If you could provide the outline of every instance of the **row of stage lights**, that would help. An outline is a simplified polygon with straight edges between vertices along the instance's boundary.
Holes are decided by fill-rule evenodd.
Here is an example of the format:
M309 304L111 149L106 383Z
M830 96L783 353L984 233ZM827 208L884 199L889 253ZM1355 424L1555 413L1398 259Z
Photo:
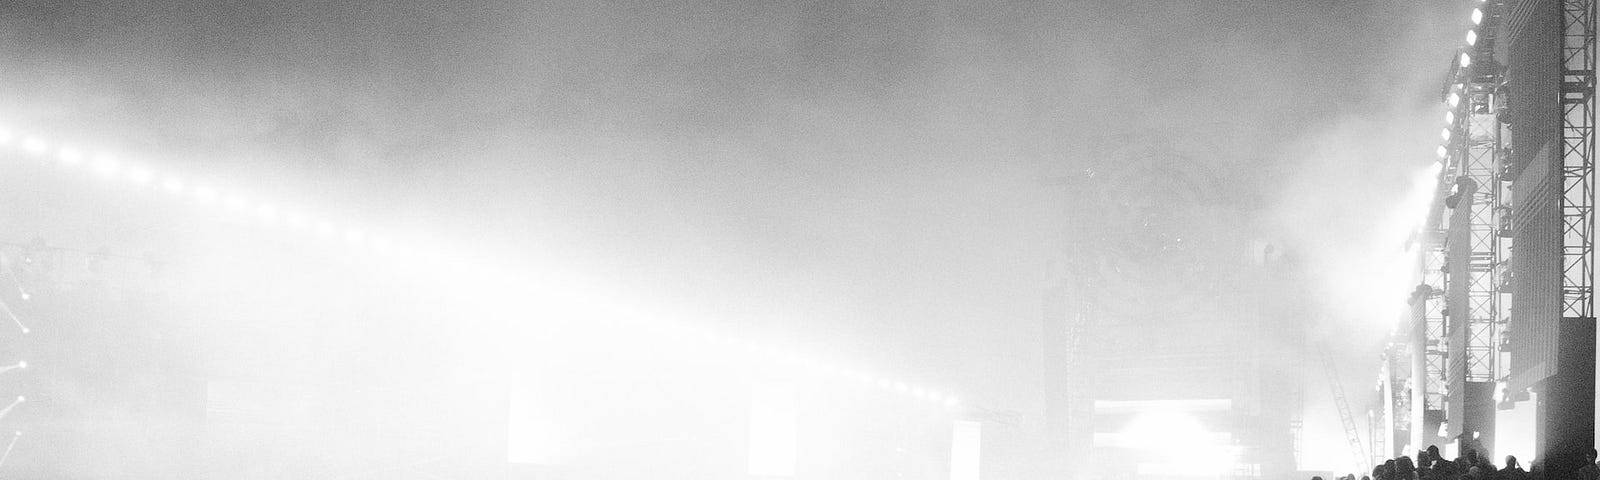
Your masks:
M369 249L374 253L387 256L403 256L410 252L407 248L358 227L342 225L330 218L320 217L265 199L253 199L237 191L171 174L158 171L142 163L125 160L121 157L104 152L91 154L70 145L58 144L37 136L19 134L0 126L0 149L18 150L30 157L50 162L69 169L81 169L108 180L124 182L136 188L156 190L177 199L186 199L202 207L220 207L231 213L251 216L263 226L281 226L289 231L311 233L324 240L341 241L351 247Z
M1456 121L1455 111L1461 101L1461 94L1453 85L1445 100L1448 108L1444 116L1445 125L1440 134L1442 144L1435 150L1440 162L1444 163L1448 159L1449 153L1448 143L1451 139ZM1481 26L1485 15L1481 7L1475 7L1470 14L1470 18L1472 26L1466 33L1465 42L1468 48L1475 46L1479 36L1476 30ZM1465 49L1459 53L1458 61L1460 68L1464 69L1469 68L1473 61L1470 52ZM1477 0L1481 3L1487 0Z
M31 300L31 296L26 290L4 257L0 254L0 267L6 274L5 279L10 280L18 294L18 298L25 302ZM31 333L30 329L23 324L11 308L4 300L0 298L0 308L15 324L21 334ZM6 447L0 454L0 467L4 465L22 435L22 431L14 430L13 434ZM27 401L26 396L18 395L7 405L0 408L0 421L2 421L16 408ZM25 360L20 360L10 365L0 366L0 375L16 371L28 370L30 364Z
M353 226L340 227L336 222L300 211L287 209L268 199L253 199L214 185L192 181L182 176L158 171L144 164L126 161L109 153L89 154L73 146L55 143L40 137L25 135L0 127L0 150L16 149L30 157L57 164L64 168L85 170L105 179L124 182L138 188L155 190L177 199L186 199L207 208L220 204L227 211L243 215L253 215L262 226L281 226L293 232L311 232L323 240L340 240L349 247L366 249L379 256L429 259L433 256L414 256L411 248ZM906 382L820 361L746 340L694 327L658 322L644 322L651 326L672 331L669 335L696 340L707 345L721 345L734 352L742 350L755 357L773 360L820 375L846 379L859 384L943 407L955 412L962 404L958 397Z

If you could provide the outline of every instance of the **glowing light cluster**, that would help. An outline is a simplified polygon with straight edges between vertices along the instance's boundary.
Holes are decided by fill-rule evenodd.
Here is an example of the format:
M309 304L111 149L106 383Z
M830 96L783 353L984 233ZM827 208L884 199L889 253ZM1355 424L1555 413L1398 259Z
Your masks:
M1442 144L1435 150L1440 163L1447 161L1450 152L1449 145L1451 138L1451 131L1455 126L1455 118L1453 110L1459 106L1461 100L1460 85L1453 85L1445 100L1448 109L1445 118L1446 129L1441 133ZM1476 45L1479 38L1477 27L1481 25L1485 15L1481 8L1473 8L1470 17L1471 25L1464 38L1467 48L1460 52L1457 58L1460 67L1464 69L1472 66L1473 60L1469 50Z
M325 241L341 243L351 248L364 249L380 255L405 256L408 250L394 242L356 226L343 224L332 219L297 210L282 207L280 203L264 198L254 198L238 190L211 184L172 172L166 172L147 164L127 160L109 152L88 153L77 147L32 135L20 134L0 125L0 150L18 150L24 155L68 169L84 166L88 172L110 182L119 182L138 189L150 190L207 209L218 207L262 227L278 227L290 233L307 233Z

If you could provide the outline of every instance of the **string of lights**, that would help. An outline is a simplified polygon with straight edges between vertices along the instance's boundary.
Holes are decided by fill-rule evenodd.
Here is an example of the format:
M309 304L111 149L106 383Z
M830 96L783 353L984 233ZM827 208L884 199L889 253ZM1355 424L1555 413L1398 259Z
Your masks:
M19 277L15 273L4 254L0 254L0 265L6 273L5 280L9 280L18 293L20 299L25 302L31 300L31 296L27 291ZM22 334L32 333L30 329L23 324L21 320L4 300L0 298L0 308L14 323ZM3 454L0 454L0 467L4 466L22 434L22 430L15 430ZM12 402L0 410L0 421L4 420L16 407L27 401L26 396L18 395ZM10 372L27 370L30 366L26 360L22 359L13 364L0 366L0 374L5 374Z
M354 224L304 210L284 207L285 203L266 198L253 198L230 186L202 182L175 172L164 171L145 162L133 161L110 152L89 152L73 145L19 132L0 126L0 151L13 150L37 161L53 164L63 169L80 171L108 180L122 182L134 188L156 191L174 200L189 202L200 208L220 208L235 215L255 217L253 223L264 228L279 228L295 234L309 233L319 241L334 242L381 257L438 262L465 275L496 275L484 266L457 263L442 256L417 254L427 249L395 241ZM727 352L776 362L821 376L828 376L947 409L952 412L959 411L964 404L957 396L915 383L824 362L800 353L771 347L746 339L686 325L655 321L641 323L662 333L698 342L703 346L722 346ZM0 302L0 306L25 333L29 330ZM597 307L604 302L584 301ZM631 315L636 321L647 316ZM524 280L519 284L533 284Z
M388 256L403 256L411 252L407 249L390 243L388 239L353 225L347 225L333 218L315 215L263 198L252 198L240 190L193 179L171 172L163 172L142 162L133 161L109 152L88 153L72 145L54 142L34 135L20 134L0 126L0 149L17 148L27 156L68 169L79 169L107 180L127 182L131 187L155 190L176 199L185 199L202 208L219 207L236 214L249 213L261 226L279 226L293 233L312 233L322 240L341 241L351 247L368 249L372 253Z
M1436 150L1436 155L1441 164L1447 161L1450 154L1449 145L1457 119L1454 112L1461 102L1460 83L1453 81L1448 93L1445 97L1446 111L1444 118L1444 128L1440 131L1441 143ZM1484 17L1484 13L1481 7L1474 7L1470 15L1471 24L1464 38L1465 45L1456 58L1459 68L1464 69L1470 67L1473 61L1471 53L1467 50L1476 45L1479 37L1477 30L1482 24ZM1487 0L1478 0L1479 4Z

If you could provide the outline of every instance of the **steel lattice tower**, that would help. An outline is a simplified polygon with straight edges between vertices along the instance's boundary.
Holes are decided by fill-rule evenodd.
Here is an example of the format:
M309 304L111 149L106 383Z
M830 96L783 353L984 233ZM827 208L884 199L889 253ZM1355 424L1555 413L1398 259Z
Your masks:
M1425 380L1419 383L1424 387L1423 410L1444 411L1445 378L1448 365L1447 355L1448 343L1446 328L1448 309L1444 293L1450 280L1446 266L1446 253L1445 234L1442 223L1435 223L1426 229L1428 239L1424 245L1423 258L1423 282L1432 288L1432 293L1423 302L1425 341L1423 355L1425 360L1423 376ZM1416 429L1422 425L1413 425Z
M1594 275L1594 128L1595 5L1593 0L1562 0L1558 6L1560 23L1559 144L1553 149L1559 152L1561 191L1560 205L1561 275L1560 317L1557 325L1555 373L1544 380L1538 407L1541 427L1540 444L1548 458L1549 474L1558 476L1570 474L1590 463L1585 460L1594 447L1595 370Z
M1471 203L1468 209L1470 249L1465 282L1467 292L1466 317L1465 380L1469 382L1487 382L1494 380L1495 332L1500 319L1499 310L1497 267L1500 263L1500 238L1498 234L1499 219L1497 207L1498 193L1496 133L1499 122L1494 109L1494 91L1498 85L1498 75L1487 75L1467 84L1467 100L1462 111L1464 122L1462 175L1473 180L1477 186L1469 196Z
M1446 203L1452 209L1447 234L1448 302L1449 313L1447 327L1449 365L1446 380L1448 438L1467 438L1483 433L1485 443L1492 444L1494 425L1494 390L1500 325L1503 321L1499 275L1506 262L1500 231L1504 194L1500 175L1504 161L1499 147L1500 127L1497 93L1501 91L1501 67L1491 59L1501 11L1497 4L1483 12L1475 40L1460 58L1479 61L1460 60L1447 99L1452 108L1447 115L1450 141L1448 168L1455 186Z
M1562 18L1561 149L1563 192L1561 206L1562 228L1562 318L1567 319L1592 319L1594 315L1593 286L1594 261L1593 234L1595 220L1593 214L1594 180L1593 156L1594 116L1593 102L1594 80L1594 5L1592 0L1567 0L1563 2Z

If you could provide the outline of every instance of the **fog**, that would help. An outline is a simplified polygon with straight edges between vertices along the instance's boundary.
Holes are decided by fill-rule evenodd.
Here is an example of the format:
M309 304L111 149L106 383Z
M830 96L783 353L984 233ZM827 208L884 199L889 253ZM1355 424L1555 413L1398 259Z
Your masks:
M121 157L413 246L401 255L375 255L78 171L0 153L0 248L9 266L22 267L35 237L50 245L55 270L15 282L44 294L1 296L62 359L103 340L134 337L126 356L64 370L38 369L16 392L80 406L18 420L74 428L55 449L27 435L1 467L70 478L485 478L456 464L505 463L506 442L545 445L570 478L727 478L743 474L749 382L788 381L750 353L767 347L960 396L960 404L1015 419L998 429L984 478L1036 478L1047 385L1041 311L1051 262L1099 262L1080 242L1142 229L1129 214L1081 208L1102 191L1138 197L1168 215L1174 238L1210 239L1171 257L1204 266L1202 276L1177 281L1156 270L1125 278L1127 303L1198 296L1223 317L1243 292L1203 290L1238 282L1252 240L1271 241L1295 259L1309 337L1333 350L1354 408L1363 413L1384 336L1398 326L1413 264L1404 254L1428 173L1450 51L1472 6L1463 2L12 2L0 5L0 127ZM895 474L936 479L950 463L941 409L910 405L838 380L800 381L802 470L833 479ZM1306 470L1338 468L1348 458L1318 369L1304 375ZM1177 194L1143 176L1117 174L1141 155L1182 158ZM125 407L142 387L194 403L174 407ZM1182 329L1183 314L1137 327L1156 337ZM101 323L118 316L145 318L131 335Z

